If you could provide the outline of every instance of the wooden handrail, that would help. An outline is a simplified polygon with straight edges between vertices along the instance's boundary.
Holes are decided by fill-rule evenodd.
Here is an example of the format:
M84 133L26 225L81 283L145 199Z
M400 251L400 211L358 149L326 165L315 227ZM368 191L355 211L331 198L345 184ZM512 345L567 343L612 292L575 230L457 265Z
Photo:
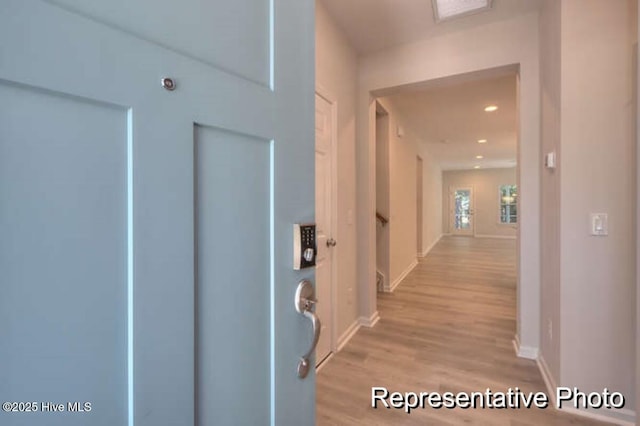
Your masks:
M376 212L376 219L380 222L382 226L384 226L389 222L388 218L385 217L378 212Z

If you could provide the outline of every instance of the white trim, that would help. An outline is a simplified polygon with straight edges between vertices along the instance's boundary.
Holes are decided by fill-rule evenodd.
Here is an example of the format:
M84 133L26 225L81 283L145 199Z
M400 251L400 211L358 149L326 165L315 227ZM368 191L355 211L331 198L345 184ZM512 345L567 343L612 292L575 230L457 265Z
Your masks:
M319 365L316 366L316 374L318 374L324 366L326 366L329 362L334 356L334 352L330 352L329 355L326 356Z
M434 242L424 251L420 255L420 257L426 257L428 254L437 244L442 238L444 235L445 234L441 234L440 236L436 238Z
M341 351L351 339L359 330L362 325L359 317L349 327L339 338L337 342L337 346L336 351L337 352Z
M555 381L542 354L537 357L536 363L540 372L546 387L547 393L552 404L554 408L557 407L555 398L556 394L556 390L557 386Z
M477 234L476 233L475 238L480 238L499 239L510 239L514 240L518 238L516 236L502 235L495 235L481 234Z
M626 426L634 426L637 412L627 409L620 409L607 411L613 415L606 415L591 411L569 407L557 408L556 393L557 385L542 354L540 354L536 360L537 365L545 384L547 394L552 406L555 410L582 417L614 424Z
M400 275L400 276L396 278L389 288L385 288L385 291L389 292L393 292L395 289L406 277L418 264L418 262L416 258Z
M338 231L338 142L338 103L337 98L320 83L316 83L315 93L326 101L331 105L331 118L332 122L331 135L331 216L330 231L332 235L330 237L339 241L342 238ZM338 246L334 246L329 253L331 264L331 281L330 285L331 301L331 308L330 347L334 353L337 349L337 336L338 332L337 328L338 292L338 259L340 259Z
M513 343L516 355L520 358L528 359L537 361L539 356L539 349L534 347L521 346L518 334L516 334L512 343Z
M369 318L362 316L358 319L359 324L364 327L373 328L377 323L380 319L379 312L375 311Z

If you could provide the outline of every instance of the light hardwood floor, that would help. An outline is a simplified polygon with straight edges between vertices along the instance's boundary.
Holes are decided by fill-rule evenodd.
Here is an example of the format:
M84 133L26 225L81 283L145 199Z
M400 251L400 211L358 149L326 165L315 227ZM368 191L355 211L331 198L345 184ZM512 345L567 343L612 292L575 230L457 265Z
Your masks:
M381 319L373 329L362 328L344 348L324 365L317 377L317 425L508 425L512 426L539 425L608 425L561 413L551 407L544 409L468 409L416 409L408 415L401 410L370 407L371 386L384 386L391 392L466 392L490 390L502 392L518 387L524 392L546 391L535 362L516 357L512 342L516 329L516 253L514 240L478 239L463 237L444 237L392 294L378 294L378 308Z

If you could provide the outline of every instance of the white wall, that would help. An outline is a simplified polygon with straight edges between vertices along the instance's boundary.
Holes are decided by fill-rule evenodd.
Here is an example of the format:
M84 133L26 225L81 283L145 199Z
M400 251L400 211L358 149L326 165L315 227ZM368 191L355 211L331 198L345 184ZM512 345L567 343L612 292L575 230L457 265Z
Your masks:
M635 82L636 86L635 99L634 105L636 112L636 124L635 128L636 136L636 223L636 373L636 410L640 409L640 275L638 267L640 264L640 225L638 221L640 218L640 135L639 131L640 127L640 108L638 104L640 97L640 55L638 51L638 41L640 38L640 25L637 24L640 20L640 8L636 1L636 24L637 28L635 41L636 69L636 78Z
M561 203L560 190L561 163L557 161L557 169L543 169L541 177L541 245L543 249L541 255L541 338L540 357L548 370L555 385L560 376L560 210ZM542 154L555 151L558 161L561 157L560 133L561 61L561 2L554 0L545 0L541 11L540 32L541 106L541 135Z
M389 116L387 113L381 114L376 116L376 143L377 147L376 152L376 210L384 217L388 219L390 215L389 160ZM390 225L377 222L376 233L377 270L383 274L384 278L384 282L383 287L387 289L390 287Z
M540 20L541 30L542 118L543 153L554 149L558 154L558 167L555 171L545 170L542 176L543 200L542 209L544 252L542 260L542 357L554 384L579 388L583 392L601 391L605 388L622 392L628 401L623 411L603 410L598 414L633 421L636 404L635 380L631 372L635 368L636 249L634 209L636 205L636 155L633 45L637 42L636 0L566 0L559 2L548 0L544 5ZM589 213L609 214L609 235L605 237L590 236Z
M500 207L499 186L504 185L516 185L516 168L506 168L504 169L488 169L449 171L443 172L442 206L443 229L447 232L452 232L452 215L450 211L450 193L455 186L472 186L474 202L473 207L474 234L480 236L516 237L516 224L499 224Z
M636 33L630 1L588 0L563 0L561 7L561 146L561 269L560 273L561 285L561 359L560 384L577 386L585 391L600 391L605 387L623 392L628 398L627 409L635 408L634 381L631 372L634 367L635 258L634 219L635 195L635 145L633 135L633 89L632 44ZM589 236L589 212L606 212L609 216L609 234L606 238Z
M356 203L355 142L355 106L357 67L356 54L345 37L332 20L321 2L316 1L316 86L337 102L338 119L338 234L335 238L338 242L334 258L338 263L338 293L337 330L340 337L359 316L356 295L356 225L355 221Z
M512 19L452 33L359 57L357 111L358 228L358 271L360 307L363 316L372 316L376 311L375 276L375 167L375 105L373 97L384 93L385 89L461 74L516 64L519 68L520 80L520 140L518 161L521 166L519 187L522 200L520 211L523 225L519 229L519 257L527 260L518 264L519 279L518 292L518 332L521 345L538 349L539 341L540 250L539 241L539 167L540 163L539 126L538 13L532 13Z
M442 235L442 171L434 158L428 151L424 142L409 124L405 117L401 115L391 99L384 97L376 100L387 113L382 119L378 116L376 120L376 209L389 218L389 222L384 228L377 224L377 264L387 276L387 290L400 282L403 277L416 265L417 259L416 245L417 237L417 165L416 157L420 156L423 160L422 183L423 189L422 246L419 252L424 253L434 245ZM388 170L381 170L379 166L385 158L388 162ZM404 135L398 136L398 127L402 128ZM386 188L380 184L386 181Z
M429 250L434 246L441 237L443 232L442 223L442 171L436 160L428 151L424 142L418 148L423 161L423 240L421 251L422 255L426 255Z
M388 113L388 148L389 170L389 222L386 227L389 233L389 277L388 281L391 286L398 283L402 276L416 264L417 257L416 248L417 241L416 198L416 157L419 152L420 143L418 138L406 125L406 121L399 113L393 102L386 98L377 99ZM404 130L404 135L399 137L397 130L400 125Z

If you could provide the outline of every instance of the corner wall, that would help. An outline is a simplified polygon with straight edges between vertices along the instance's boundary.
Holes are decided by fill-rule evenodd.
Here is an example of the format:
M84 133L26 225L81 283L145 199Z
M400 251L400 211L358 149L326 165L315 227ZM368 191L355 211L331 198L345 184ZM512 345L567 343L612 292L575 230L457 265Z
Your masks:
M338 214L337 221L338 235L334 238L338 241L337 254L333 259L338 262L337 305L337 337L342 336L357 319L359 314L356 296L356 228L355 217L356 213L355 132L355 101L356 95L357 61L356 53L350 46L346 38L333 21L321 2L316 1L316 86L337 101L338 121L337 159L338 163Z
M634 49L637 44L637 0L576 0L546 0L543 6L540 22L541 44L542 118L543 154L553 150L558 154L556 170L543 170L542 236L543 242L542 330L541 365L552 385L576 387L583 392L602 392L604 388L622 393L626 399L625 408L618 410L579 410L582 415L596 414L629 422L636 417L636 380L630 372L635 368L637 254L636 179L636 74ZM591 236L590 213L608 213L608 236Z
M561 75L561 140L562 148L561 169L561 306L561 384L578 387L584 391L601 391L606 387L623 393L627 398L627 410L635 409L634 379L630 373L634 369L635 277L635 142L633 136L633 90L632 43L636 30L632 21L632 1L584 0L564 0L561 5L561 46L562 52ZM609 213L609 235L605 237L590 236L589 213Z
M561 50L560 46L561 34L561 2L554 0L544 0L541 11L540 31L541 113L541 155L556 152L556 169L541 168L541 315L540 319L541 339L540 356L553 382L558 383L560 376L560 256L560 218L561 200L560 196L561 158L560 136L561 122Z

